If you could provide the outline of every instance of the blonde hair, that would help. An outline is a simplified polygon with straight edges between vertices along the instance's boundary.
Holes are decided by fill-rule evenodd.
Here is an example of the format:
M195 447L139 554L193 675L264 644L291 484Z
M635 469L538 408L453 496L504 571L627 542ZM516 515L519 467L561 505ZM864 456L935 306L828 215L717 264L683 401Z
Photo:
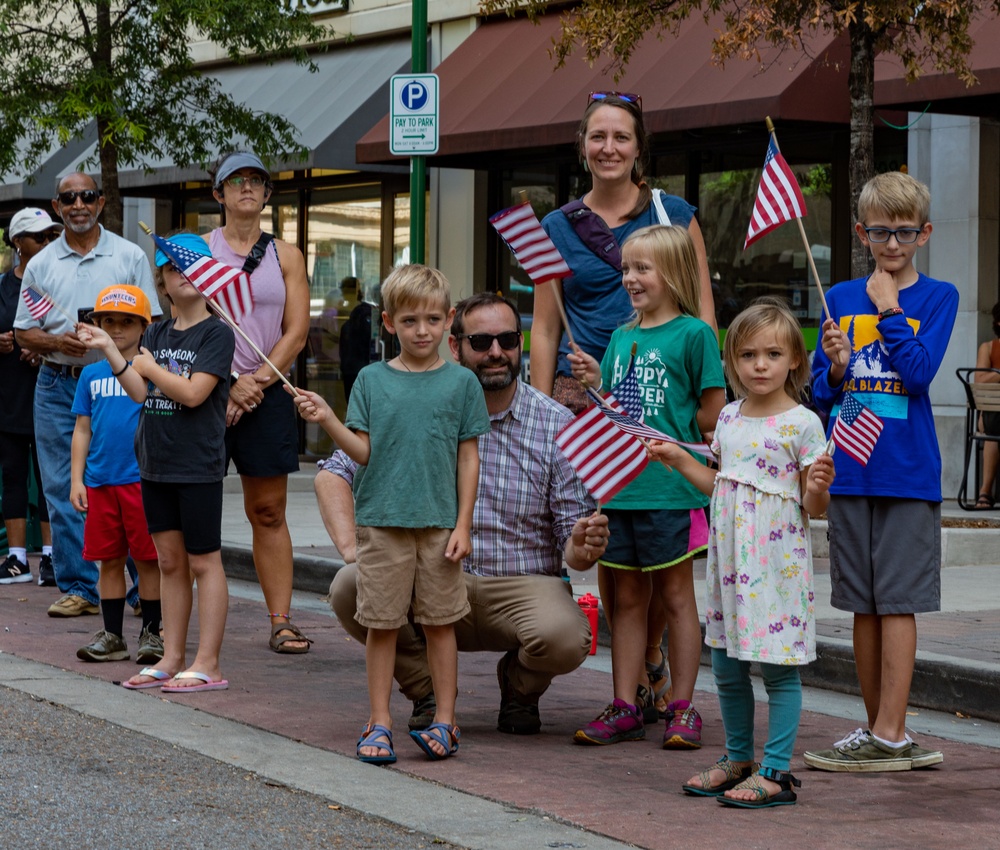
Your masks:
M929 219L930 193L926 185L907 174L896 171L878 174L867 182L862 189L858 203L858 218L861 223L867 223L869 217L881 213L891 219L910 219L921 225L925 224Z
M429 302L437 303L447 312L450 308L450 283L439 270L420 264L410 264L396 267L381 285L381 294L384 310L391 317L405 306Z
M789 370L784 386L785 392L796 402L802 402L802 395L810 377L810 364L802 332L797 320L784 301L771 297L763 297L756 300L731 322L724 341L723 360L727 380L738 397L744 398L750 393L740 380L738 370L738 352L755 336L766 329L773 329L781 346L787 347L790 358L797 361L797 365Z
M686 228L678 226L651 225L640 229L629 236L622 248L623 261L633 251L644 251L652 259L652 263L681 312L696 317L700 317L700 276L694 244ZM635 318L629 324L633 327L641 321L641 311L637 311Z

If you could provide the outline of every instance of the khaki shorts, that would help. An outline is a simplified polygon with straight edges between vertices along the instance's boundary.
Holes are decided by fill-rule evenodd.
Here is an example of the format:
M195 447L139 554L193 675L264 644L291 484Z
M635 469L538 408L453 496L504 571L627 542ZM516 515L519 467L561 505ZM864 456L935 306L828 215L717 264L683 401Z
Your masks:
M462 619L470 610L461 563L447 560L444 556L452 529L424 528L420 529L358 526L356 534L358 575L356 621L367 628L396 629L406 624L412 606L414 622L432 626L450 624Z

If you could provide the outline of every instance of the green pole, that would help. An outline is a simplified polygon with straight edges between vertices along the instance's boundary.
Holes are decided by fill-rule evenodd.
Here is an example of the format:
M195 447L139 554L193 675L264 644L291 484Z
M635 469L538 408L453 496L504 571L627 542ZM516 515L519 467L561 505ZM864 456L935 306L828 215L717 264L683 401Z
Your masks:
M425 198L426 192L426 158L421 155L415 155L410 157L410 212L411 216L410 237L410 254L411 262L424 263L426 220ZM427 73L427 0L412 0L412 50L411 71L415 74Z

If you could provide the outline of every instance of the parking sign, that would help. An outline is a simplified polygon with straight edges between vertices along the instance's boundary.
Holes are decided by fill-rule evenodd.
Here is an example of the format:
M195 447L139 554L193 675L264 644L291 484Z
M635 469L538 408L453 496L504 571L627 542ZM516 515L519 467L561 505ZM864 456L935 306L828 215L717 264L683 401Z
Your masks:
M437 74L400 74L391 77L390 140L390 152L395 155L429 155L437 153L439 134L439 87Z

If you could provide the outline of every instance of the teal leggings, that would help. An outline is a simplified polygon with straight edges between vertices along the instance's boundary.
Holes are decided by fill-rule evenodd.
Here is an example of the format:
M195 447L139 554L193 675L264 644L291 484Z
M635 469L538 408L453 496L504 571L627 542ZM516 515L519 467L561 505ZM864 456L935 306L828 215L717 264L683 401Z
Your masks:
M754 732L755 701L749 672L751 663L729 657L725 649L712 648L712 664L726 737L727 754L731 761L755 761ZM799 725L802 702L802 690L798 666L761 663L760 667L768 698L768 737L764 747L762 766L788 772Z

